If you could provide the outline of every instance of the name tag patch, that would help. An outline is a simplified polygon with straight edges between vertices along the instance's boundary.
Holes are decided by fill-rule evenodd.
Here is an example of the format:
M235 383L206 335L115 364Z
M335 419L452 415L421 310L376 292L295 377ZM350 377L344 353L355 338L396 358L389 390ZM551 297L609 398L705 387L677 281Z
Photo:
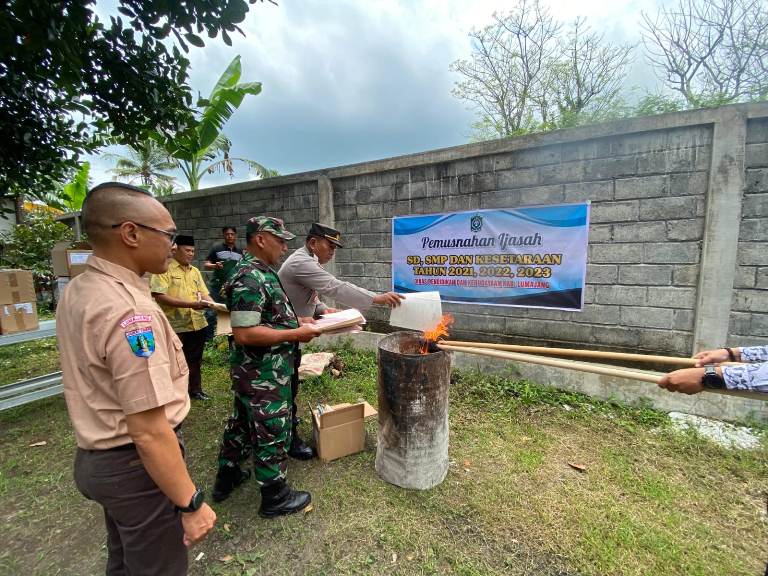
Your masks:
M121 328L125 329L128 326L138 322L147 323L152 323L152 315L134 315L123 320L120 324Z
M150 357L155 350L155 339L151 326L130 331L125 333L127 339L132 352L138 357Z

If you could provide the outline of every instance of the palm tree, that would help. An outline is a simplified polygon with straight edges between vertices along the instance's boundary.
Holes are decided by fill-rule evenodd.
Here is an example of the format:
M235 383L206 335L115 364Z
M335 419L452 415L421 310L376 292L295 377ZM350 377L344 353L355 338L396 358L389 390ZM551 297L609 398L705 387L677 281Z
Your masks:
M111 154L104 155L116 161L115 168L109 171L118 179L123 179L131 183L138 183L142 186L151 190L174 188L175 177L163 173L175 169L179 166L155 140L148 138L136 145L129 146L126 156Z
M208 99L201 99L197 104L203 107L198 113L198 118L192 126L174 134L155 133L152 137L157 140L168 155L177 161L179 167L188 181L190 191L199 189L201 179L207 174L223 170L233 176L235 162L243 163L262 178L275 176L278 172L266 168L258 162L244 158L230 156L231 142L222 132L222 128L242 102L246 95L258 95L261 91L261 83L257 82L239 83L242 69L239 54L232 61L216 83Z

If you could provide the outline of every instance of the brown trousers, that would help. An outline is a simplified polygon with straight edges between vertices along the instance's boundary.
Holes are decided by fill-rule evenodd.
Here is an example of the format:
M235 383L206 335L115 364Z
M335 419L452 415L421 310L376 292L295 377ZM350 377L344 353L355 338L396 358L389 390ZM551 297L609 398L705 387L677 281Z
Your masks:
M77 449L74 471L76 486L85 497L100 504L103 508L107 532L107 557L106 576L182 576L187 574L188 566L187 549L183 542L183 531L180 512L176 511L175 506L156 485L144 467L134 445L110 450L91 450Z

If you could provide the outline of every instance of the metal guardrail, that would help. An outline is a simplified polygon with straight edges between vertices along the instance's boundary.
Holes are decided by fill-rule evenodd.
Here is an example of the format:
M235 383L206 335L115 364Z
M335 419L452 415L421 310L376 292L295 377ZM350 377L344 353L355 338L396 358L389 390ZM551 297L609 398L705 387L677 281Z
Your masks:
M0 335L0 346L14 344L56 336L56 324L55 320L48 320L39 322L39 327L37 330L21 332L5 335Z
M0 386L0 411L8 409L41 399L60 394L63 392L63 386L61 382L61 371L56 373L45 375L11 384Z
M0 386L0 411L8 409L62 393L61 372L58 372ZM41 321L38 330L23 332L0 336L0 346L10 345L52 337L56 336L55 320Z

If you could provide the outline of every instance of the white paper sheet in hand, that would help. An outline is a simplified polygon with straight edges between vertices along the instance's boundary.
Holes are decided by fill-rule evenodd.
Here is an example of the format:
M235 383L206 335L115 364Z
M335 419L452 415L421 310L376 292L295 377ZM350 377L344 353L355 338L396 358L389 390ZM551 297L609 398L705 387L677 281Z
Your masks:
M431 292L423 292L404 294L405 298L398 307L392 309L390 315L390 325L424 331L434 328L440 321L442 317L442 311L440 295L436 290Z

